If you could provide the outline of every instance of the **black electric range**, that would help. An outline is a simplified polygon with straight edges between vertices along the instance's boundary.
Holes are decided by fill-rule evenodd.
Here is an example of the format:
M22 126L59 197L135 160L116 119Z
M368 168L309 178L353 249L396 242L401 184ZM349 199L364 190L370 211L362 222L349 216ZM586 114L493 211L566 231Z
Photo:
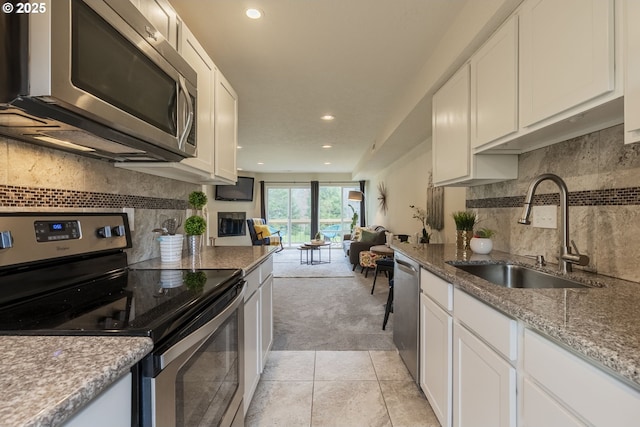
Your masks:
M123 250L132 246L126 214L91 214L28 213L12 214L1 213L0 218L0 335L119 335L151 337L156 343L196 317L206 308L219 305L221 310L243 289L241 270L234 269L202 270L165 269L161 270L130 270L127 266L127 255Z

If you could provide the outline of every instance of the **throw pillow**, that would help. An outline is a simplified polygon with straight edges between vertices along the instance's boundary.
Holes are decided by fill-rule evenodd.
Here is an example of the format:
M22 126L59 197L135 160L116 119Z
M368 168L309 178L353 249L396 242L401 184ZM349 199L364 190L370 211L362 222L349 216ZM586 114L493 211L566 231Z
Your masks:
M268 225L254 225L254 226L258 239L263 239L270 236L271 234Z
M375 242L378 237L378 232L371 231L367 230L362 230L362 233L360 241L363 242L367 243L371 243Z
M361 227L358 226L354 228L354 231L351 240L355 242L361 241L362 233L362 232L364 229L365 228Z

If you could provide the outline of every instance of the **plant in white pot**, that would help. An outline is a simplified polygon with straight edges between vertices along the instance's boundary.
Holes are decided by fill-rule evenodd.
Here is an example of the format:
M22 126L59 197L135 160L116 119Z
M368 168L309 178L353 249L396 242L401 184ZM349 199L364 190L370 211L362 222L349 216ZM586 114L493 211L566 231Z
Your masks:
M483 228L476 230L470 241L470 247L473 252L479 254L488 254L492 251L493 247L493 243L491 238L495 233L495 231L487 228Z
M207 203L207 197L202 191L194 191L189 194L189 203L196 213L185 220L184 228L187 239L188 250L190 255L197 255L202 244L202 236L206 230L206 221L202 216L198 214Z

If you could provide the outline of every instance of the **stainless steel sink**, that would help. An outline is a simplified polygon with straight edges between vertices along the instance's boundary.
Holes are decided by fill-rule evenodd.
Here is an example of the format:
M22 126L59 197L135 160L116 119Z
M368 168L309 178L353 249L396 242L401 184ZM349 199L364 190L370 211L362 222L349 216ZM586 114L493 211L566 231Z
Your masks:
M525 288L530 289L553 288L588 288L588 286L576 281L546 273L519 265L509 264L461 264L451 263L449 264L497 285L508 288Z

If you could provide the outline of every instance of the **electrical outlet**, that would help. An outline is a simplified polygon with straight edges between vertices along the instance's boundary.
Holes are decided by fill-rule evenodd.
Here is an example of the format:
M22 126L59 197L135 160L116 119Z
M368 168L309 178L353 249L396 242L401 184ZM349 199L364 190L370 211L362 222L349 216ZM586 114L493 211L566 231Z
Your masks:
M134 231L135 227L134 226L134 213L135 209L133 208L123 208L122 211L127 214L128 218L129 225L130 231Z
M544 205L542 206L533 206L532 214L533 216L532 225L533 227L542 228L557 229L557 205Z

